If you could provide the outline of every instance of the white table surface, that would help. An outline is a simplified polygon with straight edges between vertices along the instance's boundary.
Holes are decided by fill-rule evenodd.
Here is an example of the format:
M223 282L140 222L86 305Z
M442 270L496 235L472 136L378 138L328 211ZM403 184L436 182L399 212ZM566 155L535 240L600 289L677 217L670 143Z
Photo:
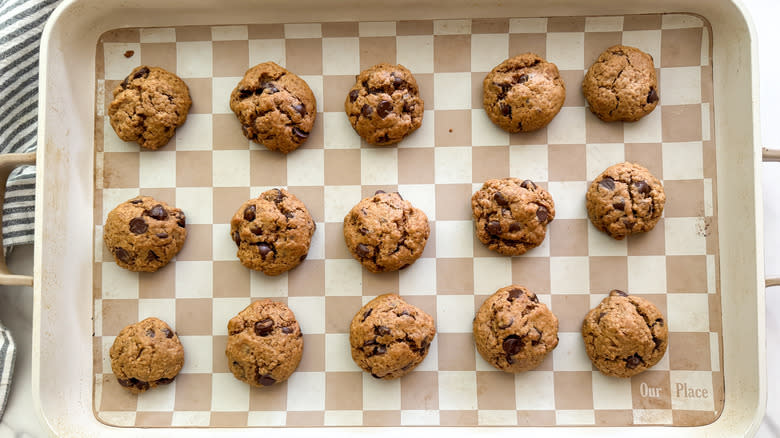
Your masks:
M47 437L48 432L35 413L32 399L31 372L32 289L19 287L0 287L0 321L10 328L17 344L17 355L13 383L5 414L0 425L0 438L23 437ZM748 7L758 33L759 48L761 121L762 143L767 147L780 149L780 129L778 123L780 116L780 59L776 48L780 40L780 0L742 0ZM763 438L780 438L780 287L767 290L767 345L768 397L766 417L756 437ZM765 267L767 276L780 277L780 189L780 163L764 163L763 168L765 235ZM12 273L32 274L32 246L17 247L8 258Z

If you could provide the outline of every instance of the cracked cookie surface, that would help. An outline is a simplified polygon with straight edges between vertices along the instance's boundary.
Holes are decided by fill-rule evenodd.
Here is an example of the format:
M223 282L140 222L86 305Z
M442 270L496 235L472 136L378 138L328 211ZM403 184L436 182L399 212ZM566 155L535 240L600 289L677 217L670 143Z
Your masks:
M155 150L167 144L174 135L176 129L185 122L192 103L187 85L176 75L160 68L141 65L133 70L113 91L114 98L108 108L110 124L120 138L125 141L134 141L144 148Z
M620 240L631 234L646 232L652 230L660 219L662 215L666 199L663 187L658 179L653 176L649 170L638 164L634 163L624 162L609 167L593 180L586 195L586 206L589 217L594 226L614 238Z
M659 362L665 353L668 341L668 333L664 317L655 305L644 299L614 289L601 303L589 311L583 322L582 333L587 353L593 364L605 375L619 377L630 377L646 370Z
M250 68L232 92L230 98L230 108L236 115L242 126L242 131L245 137L272 150L287 154L302 145L310 136L316 117L316 100L312 91L304 80L273 62L265 62Z
M228 338L225 352L230 370L236 378L256 387L270 386L287 380L295 370L300 362L303 350L303 337L298 323L293 312L283 303L264 299L254 302L240 312L228 322Z
M402 65L394 65L381 63L363 71L356 77L356 82L348 93L344 104L346 113L352 126L359 135L369 143L377 145L388 145L400 142L405 137L421 126L425 104L419 94L418 84L410 71Z
M408 373L421 363L428 353L429 347L436 334L435 324L432 317L417 307L404 301L400 296L393 294L385 294L375 298L362 307L353 318L350 327L350 341L352 358L358 366L378 379L395 379Z
M605 50L588 70L582 84L582 89L591 111L602 120L607 122L618 121L634 122L640 119L651 112L657 106L659 99L657 79L652 56L634 47L616 45Z
M505 255L513 256L522 254L542 243L546 234L546 226L554 219L555 213L553 198L548 192L531 181L513 178L487 180L479 190L473 194L471 201L476 232L480 241L491 249Z
M121 203L108 214L103 229L104 242L119 266L132 271L153 272L166 265L181 249L187 236L185 215L181 210L147 196L140 196Z
M184 351L177 334L163 321L153 316L136 323L124 327L115 339L110 349L111 368L121 386L134 393L140 393L159 385L171 383L182 368L184 363Z
M547 354L558 345L558 319L534 293L520 285L510 285L498 290L485 301L477 312L473 322L473 334L477 350L486 361L498 369L512 373L530 370L540 365Z
M494 124L511 133L535 131L549 124L562 107L565 99L565 85L555 64L546 61L534 53L524 53L504 61L487 74L483 82L483 107Z
M304 204L294 195L283 189L272 189L262 193L258 198L246 201L237 211L231 220L230 236L237 246L237 256L245 267L273 276L290 270L299 265L306 258L316 226Z
M364 199L354 206L345 217L343 231L346 245L355 259L372 272L387 272L402 269L413 263L421 256L430 233L428 218L422 210L414 207L398 193L386 193L380 190L373 196Z

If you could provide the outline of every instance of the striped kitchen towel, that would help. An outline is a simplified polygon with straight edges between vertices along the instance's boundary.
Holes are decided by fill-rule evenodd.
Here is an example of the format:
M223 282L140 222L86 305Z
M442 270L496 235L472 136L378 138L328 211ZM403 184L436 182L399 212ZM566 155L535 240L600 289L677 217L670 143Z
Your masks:
M15 357L15 345L9 331L0 323L0 421L1 421L9 393Z
M0 0L0 153L25 153L36 151L38 88L38 68L40 39L45 22L60 0ZM9 179L3 209L3 245L8 246L32 243L34 231L35 166L23 166L13 171Z

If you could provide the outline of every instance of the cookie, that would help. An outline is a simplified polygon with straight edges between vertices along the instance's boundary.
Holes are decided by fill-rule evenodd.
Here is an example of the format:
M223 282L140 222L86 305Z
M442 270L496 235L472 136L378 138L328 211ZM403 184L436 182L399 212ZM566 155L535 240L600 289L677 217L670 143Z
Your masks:
M416 80L410 71L402 65L394 65L381 63L361 72L356 78L356 83L348 93L345 102L345 111L353 128L366 142L376 145L388 145L400 142L405 137L421 126L425 104L419 94L419 90Z
M506 372L515 373L530 370L539 366L545 358L558 345L558 319L545 304L540 302L536 294L519 285L511 285L499 289L484 302L477 312L473 322L473 334L477 350L486 362L498 369Z
M134 141L144 148L154 150L166 145L175 134L175 130L185 122L192 103L187 85L176 75L161 68L142 65L133 70L113 91L113 99L108 108L109 121L116 134L124 141Z
M115 339L110 349L111 368L119 384L133 393L140 393L157 386L171 383L182 368L184 363L184 351L177 334L163 321L154 317L150 317L138 322L124 327Z
M619 377L630 377L646 370L660 361L665 353L668 342L668 333L664 317L655 305L645 299L627 294L618 290L613 290L602 302L588 312L583 322L582 333L587 354L596 368L605 375Z
M254 66L247 71L230 96L230 108L236 115L242 126L243 133L247 138L272 150L286 154L300 147L309 137L315 121L317 109L314 94L304 80L273 62L266 62Z
M553 199L548 192L531 181L513 178L487 180L480 189L473 194L471 201L477 238L490 249L504 255L514 256L522 254L540 245L544 240L546 233L546 226L554 219L555 211Z
M511 133L535 131L549 124L562 107L565 99L565 85L559 74L557 66L532 53L524 53L504 61L487 74L483 82L483 106L487 114L494 124Z
M187 236L185 215L181 210L148 196L140 196L121 203L109 213L103 228L104 242L119 266L132 271L153 272L166 265L181 249Z
M653 229L662 215L666 198L663 187L658 179L653 176L649 170L638 164L626 162L611 166L593 180L586 194L586 205L589 217L594 226L614 238L620 240L631 234L646 232Z
M586 74L582 86L583 93L589 105L591 112L605 122L622 121L630 122L637 121L654 110L659 100L657 79L652 56L634 47L615 45L602 52Z
M404 301L400 296L393 294L385 294L375 298L362 307L353 318L350 327L350 342L352 358L359 367L378 379L395 379L407 374L422 362L436 333L435 324L432 317L417 307Z
M283 303L264 299L252 303L229 321L228 330L229 335L225 352L230 370L236 378L256 387L270 386L287 380L295 370L300 362L303 350L303 339L300 327L293 312Z
M258 198L247 201L239 208L231 220L230 235L238 247L237 256L243 265L251 269L263 272L267 275L274 276L290 270L297 266L306 258L316 226L304 204L294 195L283 189L271 189L261 194Z
M364 199L354 206L345 217L343 230L345 242L353 257L371 272L385 272L403 269L416 261L422 254L430 232L428 218L423 211L414 207L398 193L386 193L380 190L373 196Z

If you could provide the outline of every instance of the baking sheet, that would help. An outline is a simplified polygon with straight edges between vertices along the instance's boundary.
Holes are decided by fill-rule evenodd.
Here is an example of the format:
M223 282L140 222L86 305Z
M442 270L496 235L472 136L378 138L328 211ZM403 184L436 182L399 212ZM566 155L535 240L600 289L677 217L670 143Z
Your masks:
M724 406L717 245L717 214L710 30L707 23L692 15L643 15L637 16L258 25L115 30L104 34L97 46L95 269L94 407L97 418L106 424L138 427L209 426L590 425L612 426L650 424L699 425L714 422ZM320 114L307 144L285 157L247 141L228 106L229 93L249 66L272 59L305 79L316 94ZM652 370L628 380L602 377L586 357L579 330L583 316L614 287L652 300L667 317L670 333L668 354ZM515 375L499 372L483 361L473 346L470 320L487 295L510 283L520 283L535 291L560 319L559 346L537 370ZM351 363L347 330L350 317L370 298L385 292L397 292L435 317L438 333L427 358L412 374L394 382L376 381ZM285 186L305 202L318 225L307 261L287 274L272 278L241 267L228 234L229 219L241 203L268 188ZM260 296L280 299L294 310L304 333L304 359L288 383L258 390L232 378L224 354L227 319ZM427 213L433 230L423 257L405 271L377 275L363 270L344 247L340 221L352 205L379 189L398 191ZM188 83L194 103L187 122L164 149L148 152L117 139L104 113L116 85L141 62L174 71ZM530 50L557 64L568 87L564 108L548 127L535 133L510 135L491 124L481 107L481 82L487 72L506 57ZM474 237L469 198L485 179L507 176L531 179L550 191L556 203L556 215L543 246L512 259L489 251ZM416 75L426 107L422 128L396 147L374 147L361 142L343 112L343 101L356 73L378 62L403 63ZM182 208L188 216L188 241L174 262L156 273L133 273L117 267L102 242L102 223L111 207L138 194L151 195ZM653 231L618 243L589 225L583 201L588 182L609 165L626 160L641 162L662 180L668 197L664 217ZM588 112L579 87L585 70L605 47L621 43L638 47L654 56L662 101L653 113L634 124L604 124ZM176 329L185 347L185 367L173 384L136 396L120 388L111 372L107 351L121 327L150 315L162 318Z

